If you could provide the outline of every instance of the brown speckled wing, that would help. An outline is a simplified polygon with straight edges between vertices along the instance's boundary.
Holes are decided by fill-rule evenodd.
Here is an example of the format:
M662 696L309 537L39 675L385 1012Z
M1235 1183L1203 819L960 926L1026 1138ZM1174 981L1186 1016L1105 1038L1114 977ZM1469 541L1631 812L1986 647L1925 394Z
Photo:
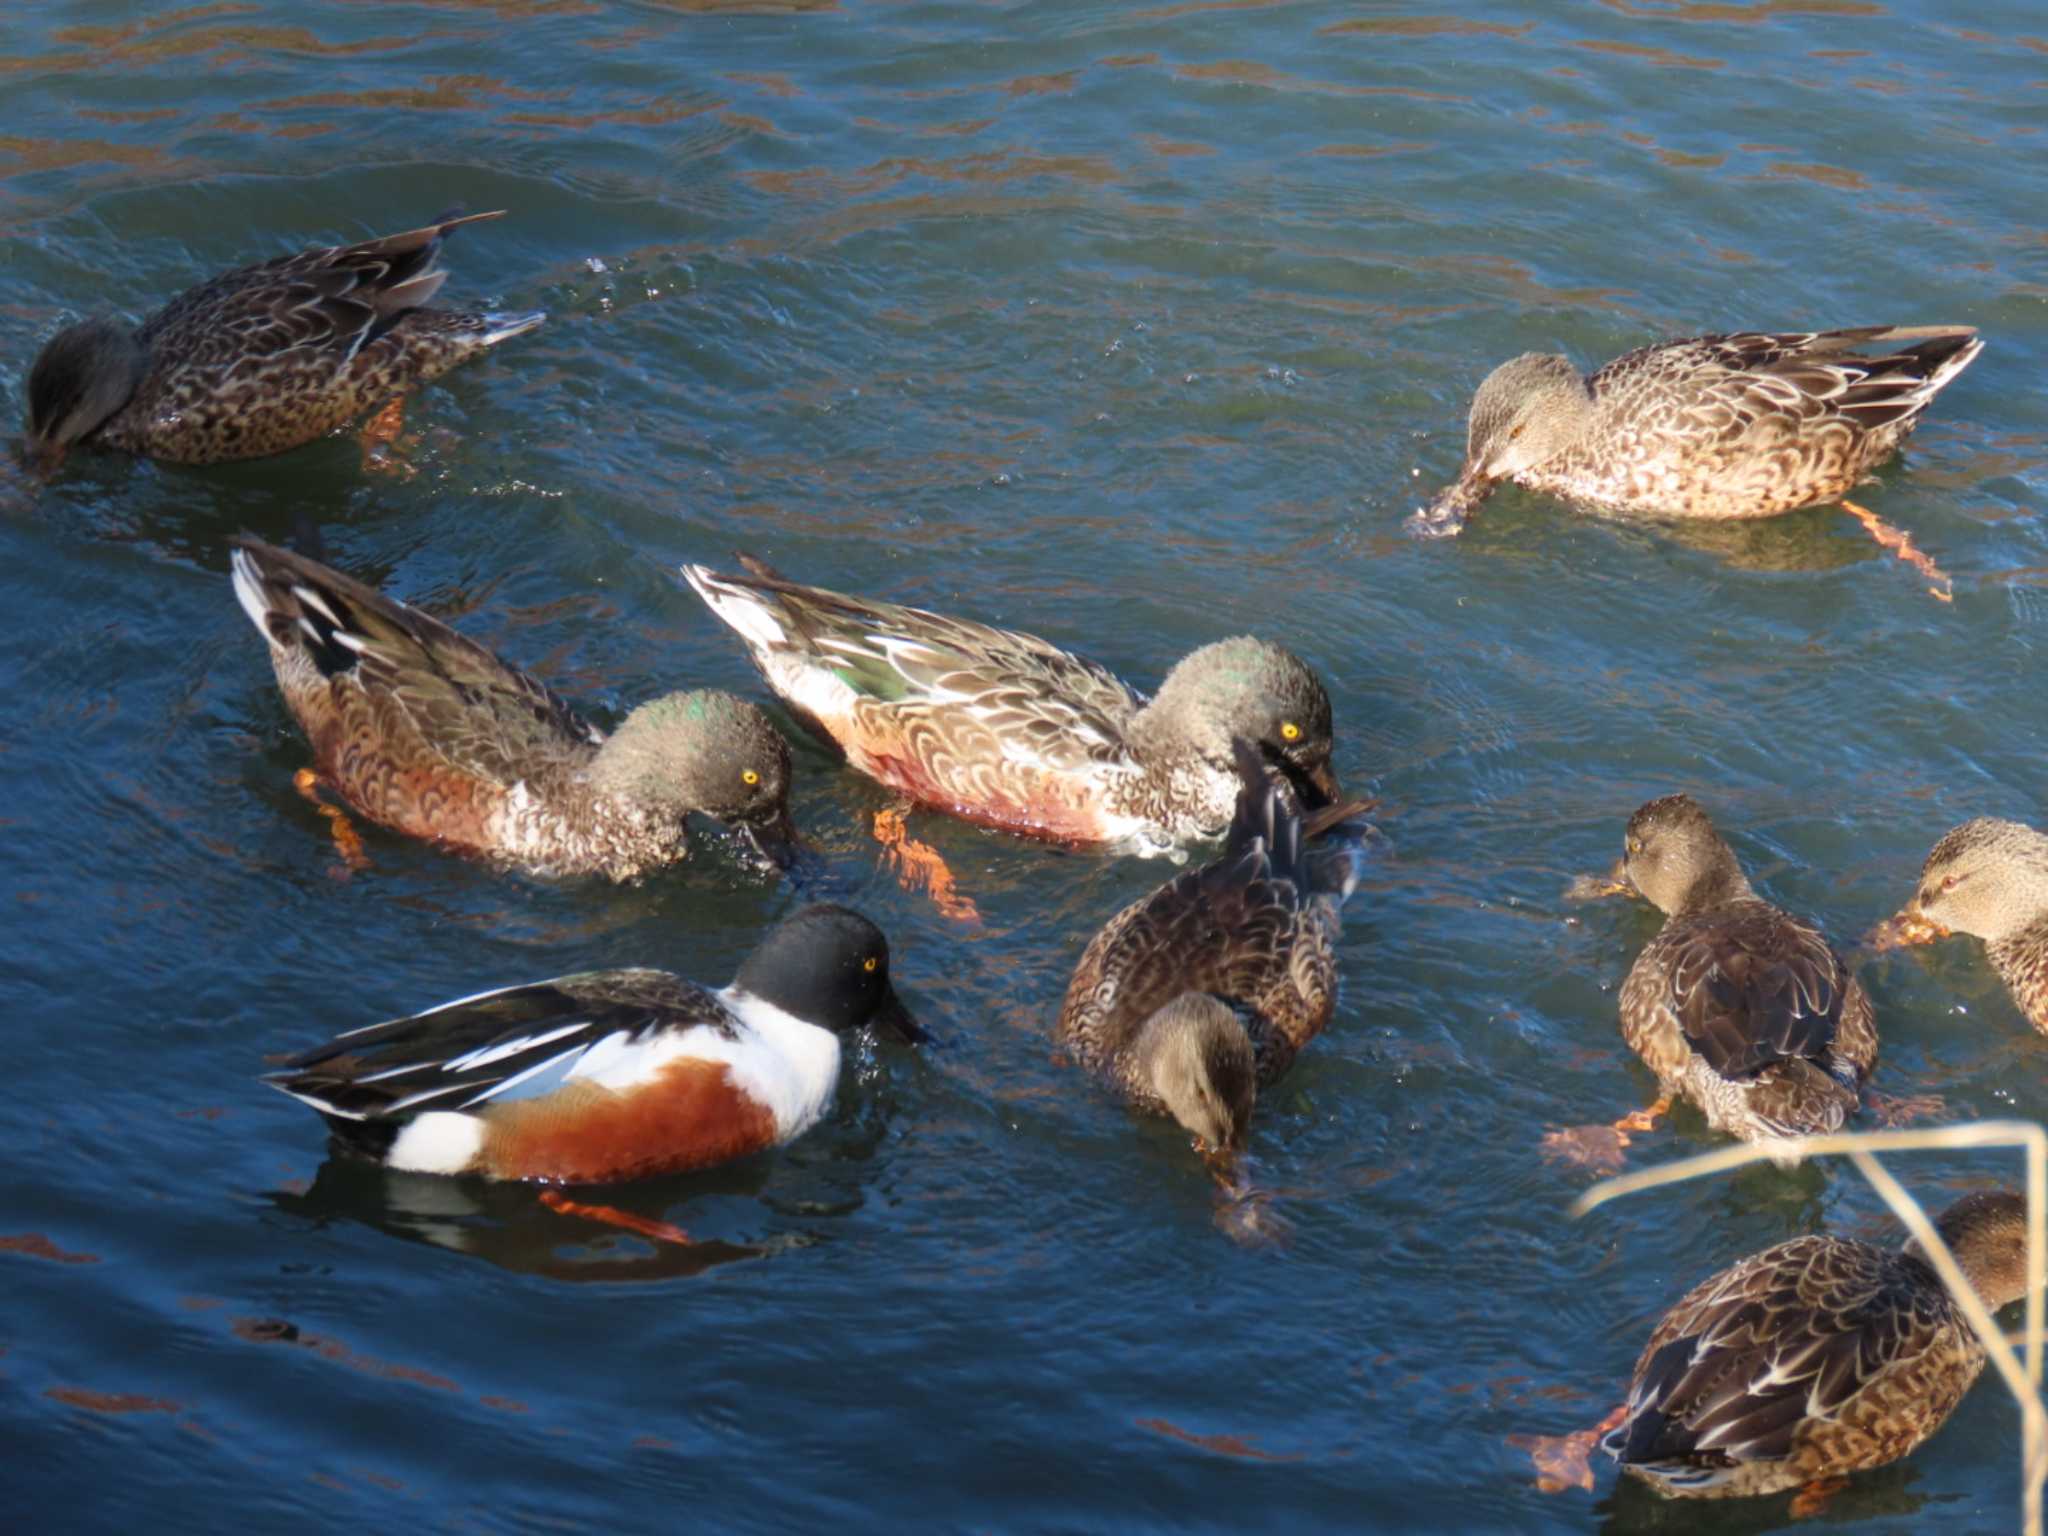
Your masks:
M450 770L505 789L539 769L584 757L603 737L547 687L431 617L313 560L251 539L237 544L259 578L265 632L282 653L278 671L288 699L317 748L432 758L396 764L400 771L434 773Z
M1854 1414L1859 1438L1872 1438L1890 1397L1903 1383L1917 1400L1901 1406L1910 1417L1907 1443L1887 1448L1900 1455L1944 1418L1975 1371L1965 1374L1943 1404L1924 1400L1927 1387L1916 1367L1929 1354L1948 1356L1958 1348L1956 1313L1931 1271L1900 1253L1831 1237L1802 1237L1753 1255L1697 1286L1665 1313L1639 1357L1627 1402L1627 1419L1605 1442L1624 1462L1709 1468L1801 1457L1837 1459L1841 1448L1827 1445L1832 1423Z
M1032 636L890 603L872 602L784 581L753 562L748 576L692 572L700 593L747 641L761 670L799 717L878 779L915 797L976 819L1049 836L1093 840L1104 836L1098 776L1126 763L1123 730L1139 706L1130 691L1108 671ZM829 719L813 713L793 693L792 671L829 673L851 696Z
M1835 1046L1850 978L1820 931L1762 902L1742 902L1694 917L1672 920L1653 943L1665 955L1668 979L1665 998L1688 1045L1722 1078L1747 1080L1777 1062L1799 1059L1825 1063Z
M401 389L436 376L493 342L537 324L541 316L459 314L425 308L447 277L435 263L442 235L459 224L499 216L489 212L353 245L317 248L227 273L174 298L136 333L150 355L149 371L130 403L102 428L102 439L112 446L177 462L204 463L284 451L344 425Z
M1283 1076L1298 1053L1326 1024L1334 1005L1336 978L1334 943L1339 921L1334 900L1306 895L1293 879L1276 870L1262 845L1182 874L1118 914L1089 944L1070 983L1059 1023L1059 1037L1090 1063L1104 1067L1128 1063L1128 1047L1147 1017L1173 998L1189 990L1209 992L1240 1006L1253 1042L1261 1085Z
M955 707L973 710L991 730L1032 732L1039 748L1052 753L1072 751L1080 733L1091 729L1114 740L1137 707L1130 690L1108 670L1033 636L894 604L863 601L787 582L748 582L774 595L814 659L879 706L897 706L940 699Z
M272 355L302 348L324 349L332 354L331 366L340 366L400 314L431 299L446 275L433 267L445 231L469 220L454 220L354 245L316 248L226 273L174 299L141 327L138 336L155 353L194 368L261 368Z
M2048 1035L2048 919L2031 925L2012 938L1987 945L1988 956L2019 1007L2035 1030Z

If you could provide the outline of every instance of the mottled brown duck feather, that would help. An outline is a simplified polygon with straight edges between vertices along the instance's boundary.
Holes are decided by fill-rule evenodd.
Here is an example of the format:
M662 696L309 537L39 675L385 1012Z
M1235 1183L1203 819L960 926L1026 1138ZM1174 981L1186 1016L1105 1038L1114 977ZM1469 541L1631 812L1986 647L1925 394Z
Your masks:
M427 308L448 277L436 263L444 237L458 226L503 216L495 211L445 219L413 230L348 245L314 248L223 274L176 297L130 334L102 319L71 328L46 346L31 375L28 438L32 456L50 463L74 442L187 464L280 453L349 423L404 389L427 382L494 344L539 325L544 315L447 311ZM129 393L109 389L105 376L132 365L137 370Z
M748 832L764 852L787 837L788 747L757 707L728 695L706 692L672 695L641 706L609 737L542 683L439 621L315 560L244 538L233 556L236 596L268 641L279 687L310 741L318 773L361 814L396 830L551 875L603 874L622 881L687 855L686 813L702 810Z
M792 583L758 560L742 557L742 576L686 565L683 573L708 606L743 638L764 678L797 718L844 753L851 765L918 801L984 824L1066 842L1119 844L1154 852L1224 831L1238 790L1230 743L1237 735L1258 741L1316 807L1339 797L1329 764L1333 743L1329 697L1310 669L1281 647L1249 637L1216 642L1183 659L1149 703L1103 667L1029 634Z
M1648 803L1631 818L1625 863L1633 884L1669 914L1664 927L1635 960L1620 992L1619 1007L1623 1037L1658 1077L1663 1092L1693 1099L1714 1127L1750 1141L1834 1131L1855 1111L1879 1050L1870 997L1815 925L1755 897L1718 832L1690 796L1673 796Z
M1474 396L1461 478L1423 516L1424 531L1452 531L1501 479L1595 509L1658 517L1732 519L1765 517L1841 498L1901 445L1927 406L1982 350L1974 328L1958 326L1872 326L1820 332L1716 334L1650 345L1619 357L1585 378L1561 355L1527 354L1497 367Z
M1325 1027L1335 1004L1337 981L1334 947L1351 870L1319 879L1312 871L1299 811L1285 782L1253 757L1226 848L1216 861L1181 874L1114 916L1090 942L1071 979L1057 1024L1057 1038L1078 1062L1108 1076L1134 1101L1154 1111L1164 1108L1142 1074L1133 1046L1147 1019L1183 993L1198 992L1222 999L1237 1011L1251 1040L1259 1085L1270 1085L1286 1072L1301 1049Z
M1985 1360L1983 1348L1931 1266L1915 1252L1827 1236L1793 1238L1749 1257L1694 1287L1661 1318L1638 1357L1622 1423L1602 1437L1601 1446L1631 1472L1674 1496L1721 1497L1764 1494L1896 1460L1912 1451L1947 1419L1977 1377ZM2024 1202L2009 1193L1965 1196L1937 1223L1971 1283L1993 1310L2016 1300L2024 1291Z

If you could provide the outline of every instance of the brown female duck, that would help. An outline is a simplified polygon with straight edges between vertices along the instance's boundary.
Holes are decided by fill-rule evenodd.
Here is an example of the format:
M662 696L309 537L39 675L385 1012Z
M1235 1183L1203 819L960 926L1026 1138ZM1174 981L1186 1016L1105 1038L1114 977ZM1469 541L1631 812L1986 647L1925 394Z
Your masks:
M1916 894L1904 908L1871 936L1874 949L1928 943L1956 932L1984 939L1987 956L2033 1028L2048 1034L2048 835L2019 822L1981 818L1960 824L1940 839L1926 858Z
M1304 822L1290 789L1242 742L1237 757L1244 779L1225 850L1215 862L1180 875L1117 914L1092 940L1075 970L1058 1018L1057 1038L1079 1063L1105 1076L1141 1109L1170 1115L1213 1151L1228 1151L1242 1144L1258 1085L1275 1082L1330 1018L1336 995L1335 945L1341 905L1356 879L1350 849L1312 870L1304 842L1334 822L1366 808L1357 802L1325 809Z
M246 538L232 554L235 595L269 646L279 686L313 746L319 776L362 814L396 830L545 875L601 874L620 882L687 856L686 814L695 811L726 821L771 860L787 860L793 835L787 801L791 765L786 743L756 705L710 690L670 694L637 707L608 738L542 683L434 619L316 561Z
M1424 533L1453 535L1501 480L1601 510L1649 516L1714 519L1760 518L1839 499L1898 448L1931 402L1982 350L1974 328L1959 326L1876 326L1820 332L1716 334L1657 344L1626 353L1585 378L1564 355L1524 354L1497 367L1477 390L1469 414L1467 451L1461 475L1416 521Z
M1915 1241L1895 1250L1831 1236L1806 1236L1760 1251L1694 1287L1660 1319L1638 1359L1621 1419L1598 1443L1624 1470L1673 1497L1716 1498L1769 1494L1899 1460L1936 1432L1959 1404L1986 1363L1984 1347ZM1966 1195L1941 1214L1935 1226L1987 1308L1996 1311L2026 1294L2025 1203L2011 1192Z
M1691 1098L1713 1127L1751 1142L1836 1131L1859 1106L1860 1092L1876 1060L1878 1046L1870 998L1815 926L1756 897L1728 844L1692 797L1680 793L1647 802L1630 817L1619 877L1668 916L1664 927L1636 959L1620 992L1623 1037L1658 1077L1663 1095Z
M460 225L503 216L491 212L439 219L428 226L352 245L316 248L231 271L178 296L134 330L103 317L60 330L42 349L29 376L25 450L35 469L52 473L72 446L106 448L179 463L200 464L281 453L345 425L400 391L435 378L497 343L539 326L544 313L479 313L426 309L448 276L436 263L443 237Z

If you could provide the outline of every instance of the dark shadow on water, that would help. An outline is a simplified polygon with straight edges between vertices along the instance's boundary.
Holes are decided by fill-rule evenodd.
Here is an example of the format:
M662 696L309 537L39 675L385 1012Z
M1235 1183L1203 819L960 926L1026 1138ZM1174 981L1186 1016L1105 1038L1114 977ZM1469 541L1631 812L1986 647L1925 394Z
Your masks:
M1910 1459L1854 1475L1848 1484L1826 1500L1818 1514L1803 1516L1793 1513L1791 1492L1770 1497L1709 1500L1666 1498L1632 1477L1620 1477L1596 1506L1602 1517L1598 1529L1605 1536L1634 1536L1638 1533L1684 1532L1689 1536L1737 1536L1795 1528L1809 1530L1819 1526L1850 1526L1881 1519L1907 1523L1887 1525L1887 1530L1919 1529L1943 1500L1912 1491L1916 1475ZM1598 1475L1605 1476L1610 1465L1602 1455Z
M1831 506L1818 506L1769 518L1736 521L1664 520L1626 517L1577 508L1510 489L1497 492L1460 540L1486 543L1517 541L1562 523L1595 525L1623 544L1649 546L1667 542L1708 555L1732 570L1769 573L1819 572L1843 569L1869 559L1891 557L1861 533L1849 515Z
M266 1197L282 1213L317 1224L352 1221L406 1240L453 1250L508 1270L573 1283L644 1284L691 1277L742 1260L765 1258L813 1243L814 1237L786 1233L757 1244L687 1238L687 1202L718 1196L757 1198L768 1179L768 1164L758 1159L692 1176L554 1192L516 1184L400 1172L354 1158L330 1156L306 1191L270 1190ZM673 1234L659 1237L618 1223L628 1223Z

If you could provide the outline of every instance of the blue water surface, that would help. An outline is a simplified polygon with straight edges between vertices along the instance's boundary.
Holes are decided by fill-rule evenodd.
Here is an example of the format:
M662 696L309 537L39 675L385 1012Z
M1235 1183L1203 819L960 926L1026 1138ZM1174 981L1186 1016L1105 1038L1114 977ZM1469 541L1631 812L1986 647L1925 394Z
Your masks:
M1616 1035L1614 990L1655 915L1563 902L1567 880L1611 861L1636 803L1681 788L1710 805L1763 890L1850 941L1904 899L1930 842L1971 814L2042 818L2048 21L2036 7L1929 0L1626 0L1548 5L722 3L718 0L233 0L174 9L83 0L0 12L0 414L18 416L27 362L60 322L104 308L135 318L208 272L291 249L407 228L454 203L509 212L450 241L448 302L551 311L549 324L413 398L393 473L343 435L271 461L198 469L82 459L47 489L0 485L0 767L10 1064L0 1076L0 1483L18 1529L1765 1531L1791 1522L1786 1500L1667 1506L1637 1485L1539 1493L1522 1437L1583 1428L1615 1402L1650 1323L1693 1280L1775 1239L1820 1229L1894 1241L1878 1202L1845 1167L1752 1171L1565 1217L1587 1174L1538 1155L1545 1130L1620 1115L1652 1090ZM1381 795L1385 845L1348 914L1338 1017L1257 1115L1258 1234L1243 1230L1177 1132L1132 1118L1053 1054L1050 1025L1079 947L1164 866L1056 851L913 815L981 914L963 923L899 883L870 830L888 795L803 742L794 805L836 895L881 920L935 1049L862 1043L829 1121L784 1153L600 1197L697 1239L687 1250L542 1206L531 1193L327 1162L315 1118L255 1081L267 1060L349 1027L489 986L608 964L659 964L717 984L798 894L718 858L627 889L523 881L372 831L369 870L339 881L325 824L290 786L306 752L226 579L229 539L313 531L335 564L443 615L607 719L669 686L759 688L737 643L674 578L676 564L752 550L795 577L1034 630L1150 686L1189 648L1246 629L1286 641L1330 683L1346 784ZM1510 490L1457 542L1416 544L1400 521L1458 468L1469 391L1495 361L1537 347L1592 363L1665 334L1894 322L1976 324L1990 343L1864 500L1955 579L1951 604L1837 510L1680 534L1604 523ZM1870 962L1890 1092L1941 1094L1954 1118L2045 1113L2044 1052L1970 943ZM1924 1451L1837 1494L1830 1529L2005 1533L2018 1526L2018 1415L1988 1381ZM1899 1158L1927 1200L2016 1171L2015 1158ZM1629 1149L1639 1166L1718 1144L1686 1110Z

